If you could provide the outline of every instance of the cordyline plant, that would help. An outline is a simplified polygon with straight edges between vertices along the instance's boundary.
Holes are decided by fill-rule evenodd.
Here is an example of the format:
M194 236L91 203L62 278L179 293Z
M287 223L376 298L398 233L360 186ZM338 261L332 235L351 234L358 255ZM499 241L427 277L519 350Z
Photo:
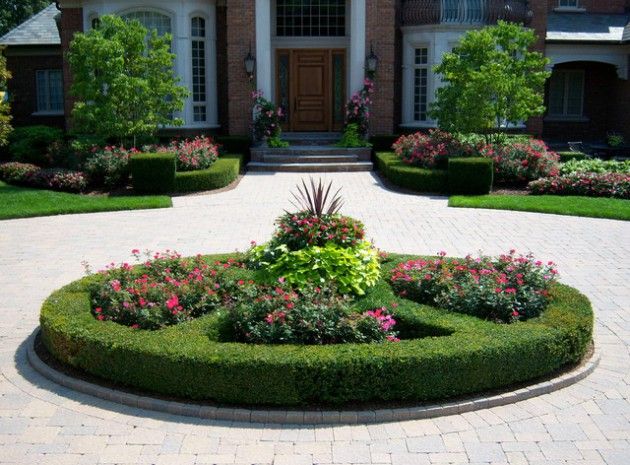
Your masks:
M320 218L325 215L333 215L339 212L344 202L339 194L341 188L336 191L331 197L330 193L332 186L332 180L326 187L320 178L317 184L311 177L309 187L302 179L302 187L296 186L298 193L291 193L297 203L291 202L296 208L307 212L313 216Z

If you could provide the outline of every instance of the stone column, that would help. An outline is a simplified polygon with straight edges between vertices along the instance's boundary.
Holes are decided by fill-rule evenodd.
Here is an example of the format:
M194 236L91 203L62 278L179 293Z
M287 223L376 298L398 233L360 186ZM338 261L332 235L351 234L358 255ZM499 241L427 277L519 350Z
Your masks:
M257 64L256 75L257 89L263 91L265 97L270 100L274 100L272 93L272 81L273 77L272 66L271 37L271 7L270 0L255 0L256 16L256 56Z
M350 45L348 71L349 95L359 90L363 87L363 83L365 75L366 37L366 0L351 0L350 17Z

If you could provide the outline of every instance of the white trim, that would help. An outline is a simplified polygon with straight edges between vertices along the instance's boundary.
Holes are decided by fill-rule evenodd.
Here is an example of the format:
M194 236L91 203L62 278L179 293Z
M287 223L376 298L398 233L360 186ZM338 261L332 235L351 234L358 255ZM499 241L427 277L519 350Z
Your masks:
M66 113L62 110L58 111L36 111L32 113L31 112L31 116L62 116Z
M628 57L630 54L630 45L608 44L581 44L569 43L565 44L551 43L546 44L546 55L550 60L547 70L552 70L555 65L571 62L584 61L606 63L615 66L617 73L619 79L627 80L630 78L629 74Z
M255 24L256 34L256 78L257 88L264 93L265 98L272 100L274 99L272 92L273 71L272 66L271 35L271 4L270 0L255 0L256 26Z
M586 8L580 7L574 7L566 6L562 7L561 6L554 8L553 12L562 13L584 13L587 11Z
M352 0L350 11L350 38L349 61L347 68L348 97L363 87L365 76L366 38L366 0Z

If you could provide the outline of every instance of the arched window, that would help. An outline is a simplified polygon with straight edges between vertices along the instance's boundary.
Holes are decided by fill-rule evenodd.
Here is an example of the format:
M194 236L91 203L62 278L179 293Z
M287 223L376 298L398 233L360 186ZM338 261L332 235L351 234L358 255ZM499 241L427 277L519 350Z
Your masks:
M122 15L123 18L129 20L137 20L146 28L150 31L156 30L158 35L163 35L167 33L171 33L171 19L169 16L153 11L136 11L128 13Z
M206 122L207 118L207 100L206 77L206 22L204 18L200 17L192 17L191 22L192 78L193 122Z

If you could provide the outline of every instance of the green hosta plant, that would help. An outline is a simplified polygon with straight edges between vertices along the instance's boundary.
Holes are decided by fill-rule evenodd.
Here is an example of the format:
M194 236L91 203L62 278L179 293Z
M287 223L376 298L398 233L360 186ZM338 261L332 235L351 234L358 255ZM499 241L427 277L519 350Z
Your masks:
M560 169L560 174L587 173L597 173L601 174L608 173L619 173L630 174L630 160L621 161L594 159L585 159L583 160L571 160L563 164Z

